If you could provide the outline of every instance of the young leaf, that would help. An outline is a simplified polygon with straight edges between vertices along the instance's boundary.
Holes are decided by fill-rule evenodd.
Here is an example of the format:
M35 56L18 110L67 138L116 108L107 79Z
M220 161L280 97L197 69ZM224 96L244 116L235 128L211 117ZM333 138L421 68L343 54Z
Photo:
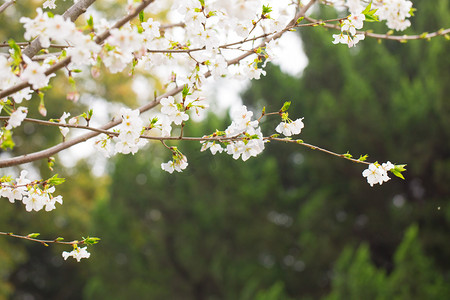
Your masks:
M290 101L286 101L283 105L282 109L281 107L281 112L286 112L289 108L291 104L291 103Z
M55 175L47 180L47 183L51 185L57 185L61 184L66 180L63 178L58 178L58 174L55 174Z

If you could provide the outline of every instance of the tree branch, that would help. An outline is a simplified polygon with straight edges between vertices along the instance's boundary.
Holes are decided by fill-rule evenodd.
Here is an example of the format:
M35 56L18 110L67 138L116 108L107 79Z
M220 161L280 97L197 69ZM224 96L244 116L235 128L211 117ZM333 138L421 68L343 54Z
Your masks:
M339 154L323 148L306 143L305 143L301 140L295 140L288 138L279 138L271 136L264 139L272 141L277 141L281 142L292 143L304 146L312 150L317 150L325 153L331 155L348 160L352 161L353 162L369 165L372 163L352 158L347 154Z
M0 160L0 168L23 164L49 157L59 152L101 134L98 132L91 132L68 141L64 142L44 150L16 157ZM309 3L302 7L296 15L286 27L285 29L262 42L260 45L245 53L229 61L228 60L228 65L236 64L248 56L255 54L255 50L265 45L268 41L280 38L285 32L290 30L296 23L299 18L304 16L307 11L317 0L311 0ZM156 98L155 100L144 105L139 108L140 113L147 111L158 105L162 98L175 95L182 91L184 87L178 87ZM53 66L48 71L52 73L56 70L66 65L70 62L70 56L64 60ZM107 130L121 123L121 119L116 119L104 125L99 129ZM135 16L139 13L138 9L145 4L148 5L154 0L149 0L143 2L135 12ZM100 42L108 37L106 34L99 37ZM209 71L205 73L205 78L211 76L211 72ZM10 94L5 95L1 94L7 90L0 92L0 99ZM115 24L126 24L122 20ZM110 34L108 29L107 33ZM27 82L25 87L28 86Z
M445 29L441 29L437 31L430 33L425 33L418 35L404 35L398 36L400 35L381 34L374 33L370 31L356 31L357 34L363 34L368 37L379 39L391 40L395 40L401 42L409 40L430 39L439 36L443 36L450 33L450 28ZM342 28L339 25L327 24L320 20L315 19L310 17L305 17L306 20L312 23L317 23L324 27L339 30Z
M8 7L14 4L15 4L16 1L15 0L11 0L7 2L6 2L0 6L0 13L4 12Z
M138 15L140 11L141 11L155 0L143 0L141 4L130 14L124 17L113 25L112 28L107 30L100 35L96 37L95 42L100 45L104 40L110 36L110 30L114 28L119 28ZM0 91L0 99L4 98L25 88L32 86L27 82L23 82L4 90ZM50 67L45 73L47 76L54 73L58 70L68 65L72 61L70 56L66 58Z
M64 19L70 19L73 23L82 13L86 12L87 8L95 2L95 0L80 0L70 7L63 15ZM30 58L31 58L39 52L42 48L42 47L39 41L39 37L37 37L24 49L22 53Z
M78 241L76 240L68 242L61 240L63 238L57 238L53 240L46 240L38 239L31 236L37 236L40 234L30 234L26 236L18 235L13 233L7 232L0 232L0 235L9 236L21 239L23 239L31 241L40 243L45 246L48 246L48 244L54 244L75 245L80 245L85 243L85 241L84 240Z

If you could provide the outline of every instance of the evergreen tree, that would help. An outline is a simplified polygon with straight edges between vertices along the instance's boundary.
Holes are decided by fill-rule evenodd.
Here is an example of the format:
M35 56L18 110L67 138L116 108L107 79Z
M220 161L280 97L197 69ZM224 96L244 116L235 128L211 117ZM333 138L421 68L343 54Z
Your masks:
M403 241L396 251L394 259L394 270L390 276L389 281L391 292L390 299L396 299L400 300L407 299L447 299L450 295L450 288L444 282L442 275L436 272L436 268L431 259L424 254L422 247L418 238L418 225L412 225L406 232Z

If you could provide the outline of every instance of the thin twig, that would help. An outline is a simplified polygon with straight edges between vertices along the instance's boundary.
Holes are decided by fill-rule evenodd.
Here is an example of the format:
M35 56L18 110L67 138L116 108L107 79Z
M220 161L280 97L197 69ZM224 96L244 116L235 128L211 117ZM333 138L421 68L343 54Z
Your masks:
M370 165L370 162L362 161L357 159L351 158L348 155L344 154L339 154L323 148L306 143L300 140L295 140L287 138L283 138L273 137L271 136L264 139L271 141L277 141L281 142L292 143L304 146L312 150L316 150L341 158L352 161L352 162Z
M45 246L48 246L48 244L55 244L74 245L78 245L85 244L83 240L80 241L76 240L68 242L66 241L59 240L58 238L53 240L43 240L35 238L28 236L24 236L8 232L0 232L0 235L9 236L21 239L23 239L31 241L40 243Z
M391 40L395 40L400 42L410 40L426 39L430 39L439 36L443 36L450 33L450 28L445 29L441 29L437 31L430 33L426 33L418 35L391 35L387 33L385 34L378 34L371 31L356 31L357 34L363 34L368 37L379 39ZM313 23L317 23L321 25L326 28L341 30L341 27L338 25L328 24L319 20L309 17L305 17L306 20Z

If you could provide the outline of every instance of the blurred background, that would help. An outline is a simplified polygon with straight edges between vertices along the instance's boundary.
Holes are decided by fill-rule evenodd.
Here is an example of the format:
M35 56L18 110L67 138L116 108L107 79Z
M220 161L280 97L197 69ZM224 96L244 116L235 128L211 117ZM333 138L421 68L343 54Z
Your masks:
M55 211L27 213L21 203L11 204L3 197L0 206L0 231L25 234L39 231L44 239L62 236L69 240L90 236L100 237L102 242L89 248L91 257L78 263L71 259L64 261L60 253L72 249L59 245L47 246L0 236L0 299L259 299L450 299L450 55L450 43L442 37L405 43L367 39L352 49L331 44L333 32L322 28L306 28L298 31L309 63L299 76L284 74L277 65L269 65L266 76L250 85L241 94L242 102L257 113L264 105L268 111L278 111L284 101L293 101L289 113L293 118L304 117L305 126L300 137L306 142L342 153L369 154L369 161L408 163L405 181L396 177L381 186L370 187L361 174L364 167L295 145L271 143L261 155L244 163L225 154L212 156L209 152L199 152L200 143L176 143L190 161L185 172L171 175L161 170L160 163L169 159L169 153L156 143L132 156L118 155L105 163L97 155L63 164L59 158L52 174L44 161L26 167L47 178L56 172L68 182L56 188L65 200ZM104 74L98 80L77 78L77 90L84 96L94 89L96 97L134 107L138 105L132 86L132 76ZM423 1L414 1L417 12L407 33L422 33L450 27L449 0ZM46 148L62 140L58 129L26 124L15 130L16 147L10 156ZM45 97L49 118L59 118L63 111L75 110L82 113L90 107L89 97L76 104L64 99L71 88L63 75L52 79L53 88ZM184 128L188 136L196 136L226 128L230 121L222 110ZM35 8L18 0L12 13L0 14L0 24L10 24L20 14L30 14ZM0 38L23 35L23 28L1 25ZM280 119L266 118L262 132L271 133ZM38 98L30 101L30 117L37 117ZM315 12L323 18L336 16L334 11L323 9ZM383 24L368 24L377 32L387 31ZM119 5L108 4L109 9L121 10ZM13 170L4 169L2 176Z

